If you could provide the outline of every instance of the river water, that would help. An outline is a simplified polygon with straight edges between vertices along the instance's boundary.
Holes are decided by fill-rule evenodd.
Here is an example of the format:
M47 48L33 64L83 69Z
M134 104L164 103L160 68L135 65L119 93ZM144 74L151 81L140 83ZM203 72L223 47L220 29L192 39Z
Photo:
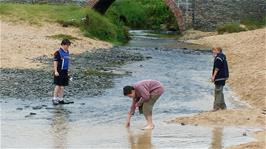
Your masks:
M191 115L201 112L211 110L213 102L213 84L209 82L210 72L212 68L212 55L208 52L203 52L174 48L177 42L172 39L163 39L156 37L147 36L144 31L133 31L134 36L128 45L122 46L120 50L128 50L140 53L147 57L146 60L125 65L117 70L123 72L128 70L132 74L114 79L114 87L105 91L103 95L95 97L85 97L77 99L69 98L70 100L74 100L75 104L52 107L50 99L38 99L34 100L20 99L1 99L1 142L2 148L107 148L134 148L138 149L161 148L222 148L255 140L248 136L243 136L243 132L252 132L257 129L242 127L220 127L214 128L188 125L172 124L166 122L178 116ZM141 129L145 123L143 116L136 113L131 122L131 128L127 129L124 126L128 110L131 103L130 100L122 95L122 87L143 79L155 79L161 81L165 87L165 92L158 101L154 108L154 115L155 129L151 131L143 131ZM244 105L233 100L234 95L230 88L226 87L224 92L228 108L240 108ZM172 43L171 49L167 46Z

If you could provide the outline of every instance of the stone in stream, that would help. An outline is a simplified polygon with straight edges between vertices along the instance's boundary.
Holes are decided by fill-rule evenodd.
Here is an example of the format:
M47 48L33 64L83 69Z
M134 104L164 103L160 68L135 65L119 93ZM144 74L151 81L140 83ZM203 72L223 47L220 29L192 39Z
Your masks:
M24 117L27 118L33 116L34 115L38 115L36 113L32 112L29 113L29 114Z
M37 113L31 112L30 111L30 115L37 115Z
M34 110L38 110L44 108L41 106L36 106L31 108Z
M23 107L28 108L31 106L28 105Z
M52 107L47 107L44 109L51 110L56 109Z
M16 108L16 110L23 110L23 108Z

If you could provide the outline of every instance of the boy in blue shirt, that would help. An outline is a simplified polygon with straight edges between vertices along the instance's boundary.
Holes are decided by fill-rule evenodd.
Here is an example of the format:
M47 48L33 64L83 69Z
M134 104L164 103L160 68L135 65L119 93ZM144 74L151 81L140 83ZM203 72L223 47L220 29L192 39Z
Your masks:
M55 86L54 91L54 96L52 101L54 105L62 104L66 104L66 103L63 99L64 86L68 86L69 80L68 74L69 62L69 48L71 44L71 42L67 39L63 39L61 43L61 47L54 53L54 82Z

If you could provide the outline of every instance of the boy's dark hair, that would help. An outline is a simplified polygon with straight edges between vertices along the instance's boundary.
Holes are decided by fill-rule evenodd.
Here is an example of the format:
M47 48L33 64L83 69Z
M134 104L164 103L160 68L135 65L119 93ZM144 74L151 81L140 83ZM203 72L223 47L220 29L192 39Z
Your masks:
M125 86L123 89L124 96L125 96L132 93L132 89L133 90L135 89L131 86Z
M63 39L61 43L61 45L71 45L71 43L69 39Z

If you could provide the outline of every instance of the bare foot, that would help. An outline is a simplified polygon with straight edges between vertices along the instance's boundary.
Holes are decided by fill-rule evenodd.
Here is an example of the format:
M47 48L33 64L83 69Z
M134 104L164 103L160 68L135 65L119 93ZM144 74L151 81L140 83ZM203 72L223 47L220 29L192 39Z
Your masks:
M141 129L144 130L150 130L154 128L156 126L152 125L148 125L143 128Z

